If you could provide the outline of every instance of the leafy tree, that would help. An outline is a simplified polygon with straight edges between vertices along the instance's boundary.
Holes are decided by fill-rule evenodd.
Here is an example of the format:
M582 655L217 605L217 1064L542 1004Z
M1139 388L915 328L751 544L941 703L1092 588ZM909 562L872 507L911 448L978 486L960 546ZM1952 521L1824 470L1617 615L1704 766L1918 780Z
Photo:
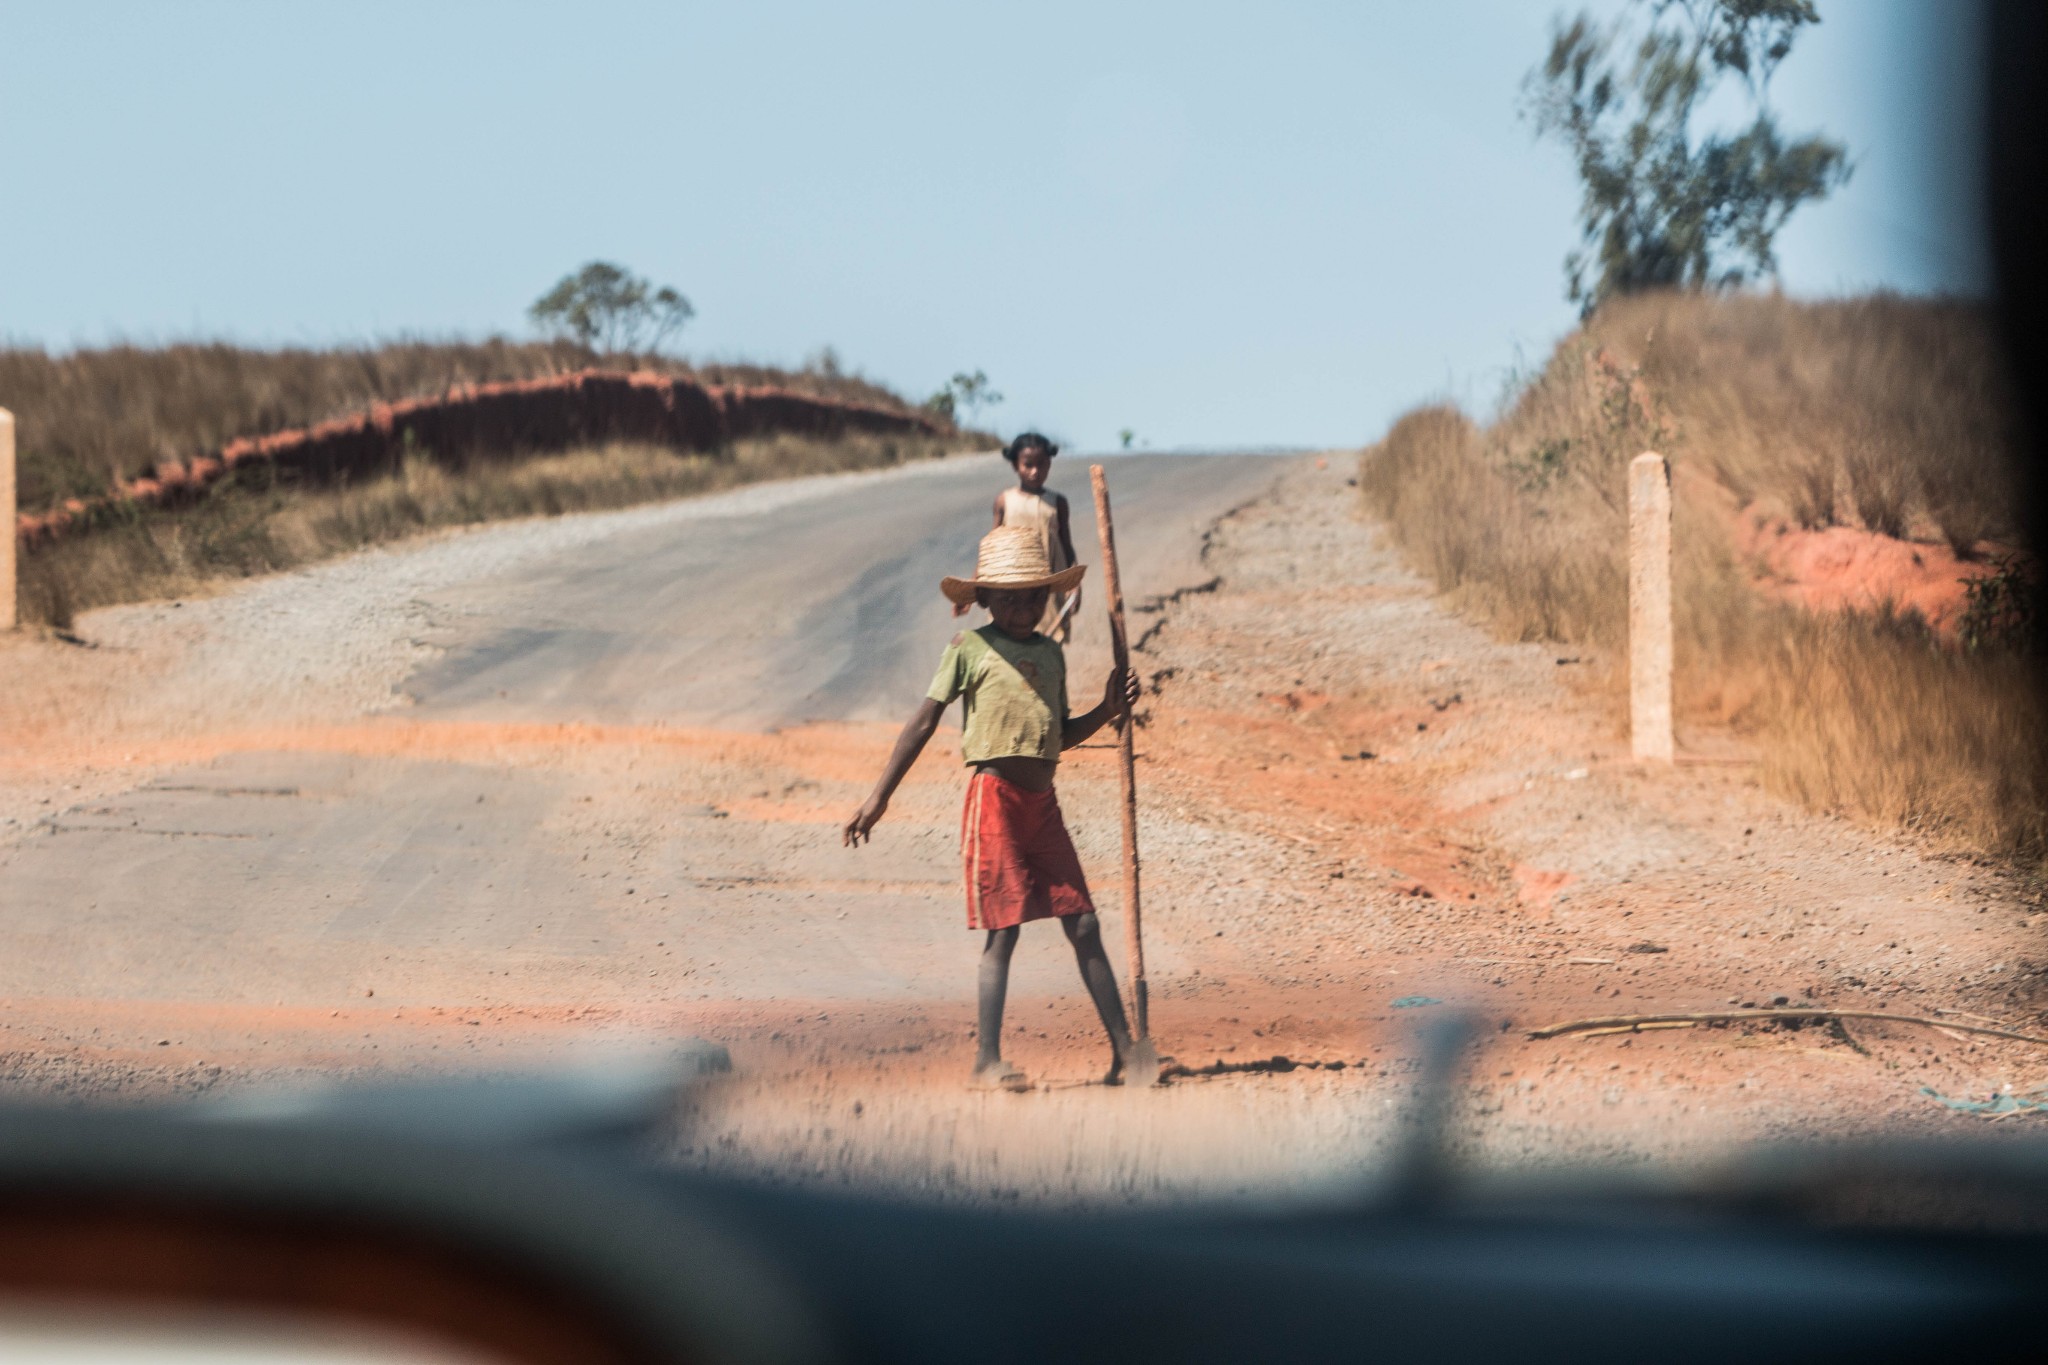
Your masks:
M530 318L544 331L570 338L605 353L653 353L695 315L691 302L672 286L655 287L646 279L610 262L594 261L562 279L528 309Z
M1624 15L1604 27L1585 14L1557 25L1548 57L1524 79L1524 113L1540 135L1554 138L1570 148L1582 183L1582 247L1565 258L1569 298L1588 313L1609 297L1661 287L1726 288L1776 274L1774 237L1799 205L1823 199L1850 176L1844 145L1816 135L1787 139L1768 104L1768 85L1802 27L1820 22L1814 0L1635 0ZM1740 130L1696 137L1691 124L1702 103L1731 75L1740 80L1752 118Z
M981 408L1001 403L1004 396L993 389L985 373L979 369L971 373L956 372L946 386L926 400L924 408L948 420L970 420Z

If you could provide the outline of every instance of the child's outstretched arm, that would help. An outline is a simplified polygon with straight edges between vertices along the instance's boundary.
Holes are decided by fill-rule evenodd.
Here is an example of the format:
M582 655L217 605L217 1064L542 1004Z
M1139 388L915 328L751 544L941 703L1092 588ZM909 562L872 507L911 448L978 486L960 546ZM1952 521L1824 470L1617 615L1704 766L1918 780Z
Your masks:
M843 846L855 847L868 838L873 827L887 810L890 799L936 729L945 709L945 704L927 697L903 728L881 776L871 794L843 828Z
M1083 743L1103 726L1117 719L1139 699L1141 689L1136 672L1128 669L1120 673L1112 668L1106 681L1103 700L1097 707L1081 715L1068 717L1063 726L1061 744L1063 750Z

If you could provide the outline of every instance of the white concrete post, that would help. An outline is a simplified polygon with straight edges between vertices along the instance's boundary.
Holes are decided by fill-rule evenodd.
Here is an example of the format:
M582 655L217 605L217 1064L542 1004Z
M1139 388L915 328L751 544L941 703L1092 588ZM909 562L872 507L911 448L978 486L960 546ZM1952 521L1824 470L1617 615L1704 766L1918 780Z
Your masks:
M1672 549L1671 530L1672 507L1669 471L1664 457L1648 451L1634 458L1629 468L1629 636L1632 749L1636 761L1672 762L1675 754L1672 713L1673 634L1671 578Z
M17 530L15 457L15 427L13 414L0 408L0 630L12 630L17 624Z

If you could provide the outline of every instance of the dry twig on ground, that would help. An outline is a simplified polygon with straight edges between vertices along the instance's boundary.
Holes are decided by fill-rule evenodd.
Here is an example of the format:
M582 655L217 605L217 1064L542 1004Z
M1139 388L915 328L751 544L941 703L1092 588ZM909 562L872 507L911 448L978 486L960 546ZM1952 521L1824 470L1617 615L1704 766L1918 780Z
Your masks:
M2048 1047L2048 1038L2000 1028L1962 1024L1919 1016L1894 1014L1883 1011L1812 1008L1770 1008L1715 1011L1603 1016L1564 1022L1528 1032L1532 1041L1571 1035L1593 1035L1672 1026L1757 1021L1841 1021L1850 1019L1915 1025L1943 1031L1966 1032Z

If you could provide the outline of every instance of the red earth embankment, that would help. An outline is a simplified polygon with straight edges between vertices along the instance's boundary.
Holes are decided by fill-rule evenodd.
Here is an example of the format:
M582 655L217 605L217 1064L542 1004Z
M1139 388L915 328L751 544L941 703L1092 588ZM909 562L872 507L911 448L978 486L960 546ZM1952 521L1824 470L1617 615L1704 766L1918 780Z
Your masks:
M111 512L130 507L175 506L239 467L263 467L303 485L330 486L392 472L414 451L455 464L611 442L643 442L682 451L713 451L743 438L783 434L829 438L852 432L936 435L946 430L937 420L919 412L762 386L708 385L684 376L587 370L565 375L458 387L441 396L377 405L350 417L228 442L214 455L158 463L150 476L123 481L97 499L73 498L47 513L19 515L16 533L25 545L37 545L89 530Z
M1866 529L1844 526L1805 530L1763 514L1752 514L1736 524L1737 547L1763 571L1758 584L1769 594L1809 610L1915 614L1942 638L1954 639L1968 606L1968 584L1997 571L1987 557L1965 562L1946 544L1892 538Z
M1772 790L1816 808L1849 812L1989 855L2036 861L2048 846L2048 770L2040 762L2044 715L2028 645L2029 574L2013 515L2016 438L1990 322L1979 311L1942 302L1880 298L1809 303L1774 296L1639 295L1602 307L1486 427L1443 404L1406 413L1364 457L1357 476L1367 507L1453 602L1511 639L1554 641L1606 666L1598 682L1621 717L1627 641L1626 466L1644 450L1668 455L1677 487L1673 565L1678 723L1699 743L1748 750ZM1932 649L1916 618L1959 647Z
M1750 585L1765 597L1811 611L1917 617L1942 640L1957 640L1970 604L1970 586L1979 580L1997 574L2015 551L1994 541L1978 541L1967 559L1935 532L1895 537L1864 526L1803 527L1772 506L1755 501L1743 504L1738 494L1696 461L1679 463L1672 472L1683 498L1709 510L1750 574Z

